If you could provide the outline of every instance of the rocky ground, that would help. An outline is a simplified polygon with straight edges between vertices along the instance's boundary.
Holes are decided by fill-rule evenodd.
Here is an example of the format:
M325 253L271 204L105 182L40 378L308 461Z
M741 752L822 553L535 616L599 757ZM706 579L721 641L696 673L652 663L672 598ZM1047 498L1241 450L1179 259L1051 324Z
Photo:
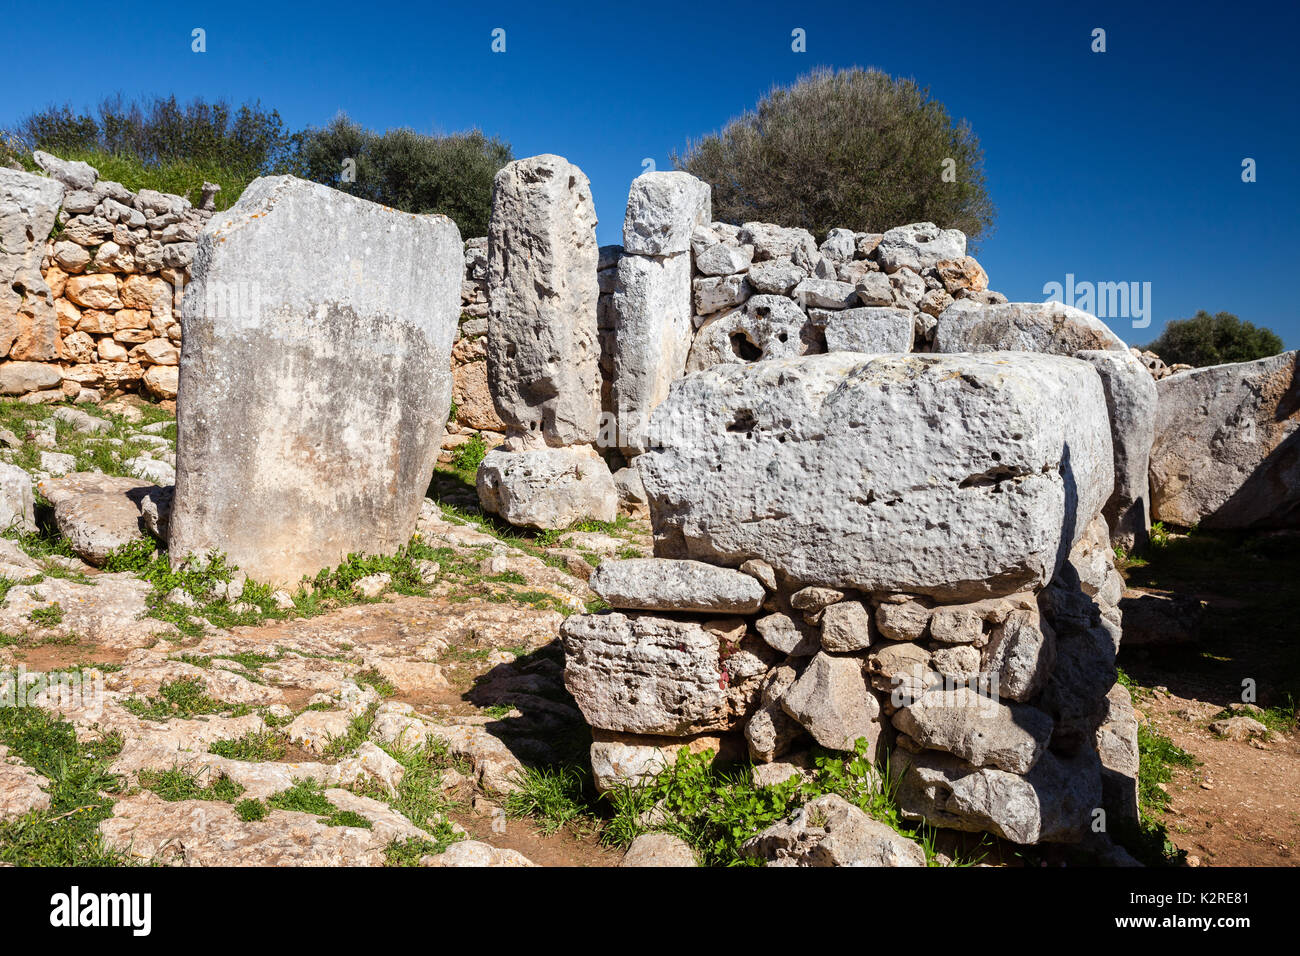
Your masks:
M568 614L599 606L585 582L601 559L650 554L648 527L631 519L526 536L479 516L471 486L472 456L444 456L411 546L398 556L352 561L291 593L271 592L218 565L175 576L138 531L89 563L81 558L107 542L76 529L112 525L112 508L69 510L59 471L98 472L131 486L169 478L175 432L166 409L131 404L75 409L12 404L0 408L2 455L37 479L38 532L10 528L0 543L0 690L35 707L0 706L0 861L278 865L620 865L690 862L692 852L672 836L636 836L659 825L691 839L702 862L814 859L825 834L837 830L856 857L898 864L1060 862L1061 855L900 828L885 796L864 796L873 772L849 760L825 764L803 812L786 818L796 784L760 791L742 771L728 776L688 766L669 788L599 803L586 776L589 732L563 686L559 626ZM1300 753L1294 727L1266 707L1257 714L1273 729L1229 728L1241 741L1220 737L1209 726L1228 705L1227 670L1169 669L1167 646L1132 651L1125 663L1150 726L1200 763L1159 762L1169 772L1147 788L1168 795L1162 818L1173 842L1199 864L1288 862L1297 841ZM1285 677L1295 652L1259 633L1247 646L1250 673ZM1197 589L1185 568L1163 581L1155 558L1127 569L1134 587ZM1221 652L1225 636L1215 610L1200 630ZM756 836L739 847L723 830L737 819ZM1157 554L1182 554L1177 542Z

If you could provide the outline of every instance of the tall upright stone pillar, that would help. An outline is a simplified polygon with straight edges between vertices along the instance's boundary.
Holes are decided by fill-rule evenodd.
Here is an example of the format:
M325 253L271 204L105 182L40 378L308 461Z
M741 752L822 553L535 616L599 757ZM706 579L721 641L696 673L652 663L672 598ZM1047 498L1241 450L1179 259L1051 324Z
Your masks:
M516 524L540 528L562 528L585 517L614 520L616 501L612 476L595 448L600 426L600 345L597 328L598 248L595 235L596 217L588 179L579 168L562 157L546 154L510 162L495 177L489 235L489 305L487 353L489 385L497 412L510 430L505 444L485 457L478 473L477 487L482 507Z

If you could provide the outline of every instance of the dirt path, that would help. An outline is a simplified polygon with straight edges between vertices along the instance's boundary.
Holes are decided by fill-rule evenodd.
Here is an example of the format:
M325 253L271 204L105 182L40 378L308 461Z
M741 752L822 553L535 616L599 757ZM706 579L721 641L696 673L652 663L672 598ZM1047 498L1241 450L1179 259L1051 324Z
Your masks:
M1153 727L1197 760L1196 767L1173 767L1173 778L1164 786L1171 800L1163 818L1173 844L1187 852L1189 865L1288 866L1300 865L1300 737L1293 718L1300 699L1300 643L1294 608L1300 596L1300 551L1295 534L1276 533L1257 537L1198 533L1176 537L1148 553L1146 562L1127 567L1125 574L1135 594L1177 595L1192 600L1165 622L1163 642L1141 645L1126 616L1126 643L1118 661L1139 688L1134 702ZM1241 705L1244 690L1254 690L1257 705L1272 709L1276 731L1266 740L1232 740L1219 737L1208 726L1229 707Z

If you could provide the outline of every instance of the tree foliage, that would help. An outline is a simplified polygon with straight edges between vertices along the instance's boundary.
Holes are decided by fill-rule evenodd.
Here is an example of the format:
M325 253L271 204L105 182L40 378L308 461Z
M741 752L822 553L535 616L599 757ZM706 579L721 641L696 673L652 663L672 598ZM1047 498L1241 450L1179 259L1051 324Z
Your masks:
M856 68L838 71L823 68L808 74L789 87L774 87L753 109L731 120L720 132L689 143L684 155L673 154L673 164L713 185L713 212L716 219L737 224L757 220L807 228L820 238L834 226L876 232L911 222L931 221L944 228L958 228L974 239L991 233L995 212L985 186L980 143L966 120L954 124L945 108L912 80L894 79L880 71Z
M1266 327L1257 327L1226 311L1212 315L1200 309L1193 318L1168 322L1159 338L1146 347L1168 364L1186 364L1197 367L1237 362L1245 362L1277 354L1283 350L1283 343L1279 336Z
M222 101L207 102L199 98L183 105L173 96L142 102L125 102L120 96L106 99L95 112L75 112L70 105L47 107L28 116L6 135L6 149L25 166L33 168L29 152L39 149L68 160L83 160L97 167L104 178L117 180L130 189L152 188L189 196L195 202L204 179L222 186L217 202L221 208L233 203L251 179L286 168L295 148L295 140L278 113L255 103L234 107Z
M512 159L510 146L477 130L443 136L423 135L405 127L377 134L340 115L325 127L308 130L300 136L295 169L297 175L332 186L347 193L415 214L440 213L454 220L465 238L486 235L491 207L492 182L497 171Z

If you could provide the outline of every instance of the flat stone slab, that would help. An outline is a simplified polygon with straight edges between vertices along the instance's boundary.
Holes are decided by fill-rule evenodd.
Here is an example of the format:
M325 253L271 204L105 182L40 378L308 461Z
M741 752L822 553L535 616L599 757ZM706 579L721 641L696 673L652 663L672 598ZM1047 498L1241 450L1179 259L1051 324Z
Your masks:
M761 583L749 574L697 561L653 558L641 558L616 561L604 561L593 573L588 585L612 607L617 609L750 614L760 609L766 593Z
M718 366L684 377L650 419L650 449L636 460L647 492L658 555L733 566L760 557L793 583L885 594L924 594L951 603L1042 587L1112 493L1113 461L1109 421L1101 380L1089 364L1060 356L1023 353L864 356L850 352Z

